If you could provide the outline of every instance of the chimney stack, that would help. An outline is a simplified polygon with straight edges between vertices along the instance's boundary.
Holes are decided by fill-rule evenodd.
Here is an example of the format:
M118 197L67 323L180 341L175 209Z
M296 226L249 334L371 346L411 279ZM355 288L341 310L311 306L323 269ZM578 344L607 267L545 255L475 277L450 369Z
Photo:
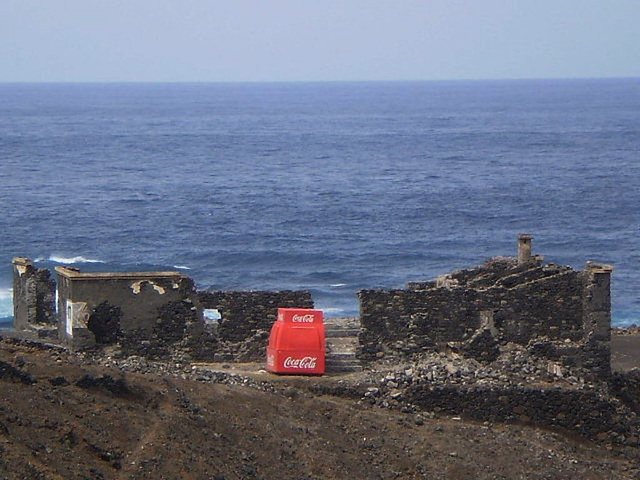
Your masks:
M518 265L523 265L531 263L534 261L534 257L532 255L532 240L533 236L529 234L519 234L518 237Z

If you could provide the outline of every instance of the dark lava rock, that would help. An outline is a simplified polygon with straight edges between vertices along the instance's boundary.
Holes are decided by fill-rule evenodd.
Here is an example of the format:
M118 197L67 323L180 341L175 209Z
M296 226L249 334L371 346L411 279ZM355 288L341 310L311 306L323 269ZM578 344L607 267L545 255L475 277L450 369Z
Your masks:
M12 381L21 383L26 384L33 384L37 381L29 374L17 368L10 364L0 360L0 379Z

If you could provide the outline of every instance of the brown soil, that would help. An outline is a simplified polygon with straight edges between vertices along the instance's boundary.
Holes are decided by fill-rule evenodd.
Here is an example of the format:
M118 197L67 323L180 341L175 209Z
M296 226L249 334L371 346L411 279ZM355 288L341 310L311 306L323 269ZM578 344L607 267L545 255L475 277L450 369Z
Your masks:
M245 376L221 377L222 383L206 382L153 373L132 373L101 365L62 350L3 339L0 343L0 479L343 479L640 479L640 452L634 448L619 449L591 443L541 429L513 425L469 423L456 418L408 414L372 407L358 400L311 393L310 386L320 383L338 385L349 377L278 377L262 372Z

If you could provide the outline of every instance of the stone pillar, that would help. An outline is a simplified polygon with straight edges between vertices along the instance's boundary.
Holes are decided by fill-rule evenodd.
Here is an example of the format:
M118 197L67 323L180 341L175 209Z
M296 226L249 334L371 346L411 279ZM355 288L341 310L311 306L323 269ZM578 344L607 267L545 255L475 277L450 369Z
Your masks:
M584 271L583 294L583 329L585 345L585 365L599 375L605 377L610 375L611 306L611 297L610 293L612 266L588 261Z
M610 293L612 266L591 262L587 262L585 270L585 276L583 300L583 324L585 333L589 335L594 339L604 341L609 341L611 337L610 331L611 325L611 295Z
M29 323L30 319L35 317L35 296L33 291L29 288L28 281L29 278L28 271L33 269L33 263L27 258L21 257L17 257L12 260L13 268L13 298L14 320L14 330L24 330Z
M12 260L13 268L13 293L14 315L14 329L18 331L33 330L42 330L42 334L48 334L48 330L57 325L55 303L55 292L56 288L55 281L51 279L50 270L36 268L30 259L23 257L17 257Z
M533 262L534 258L532 255L532 240L533 236L529 234L520 234L518 237L518 265L525 265Z

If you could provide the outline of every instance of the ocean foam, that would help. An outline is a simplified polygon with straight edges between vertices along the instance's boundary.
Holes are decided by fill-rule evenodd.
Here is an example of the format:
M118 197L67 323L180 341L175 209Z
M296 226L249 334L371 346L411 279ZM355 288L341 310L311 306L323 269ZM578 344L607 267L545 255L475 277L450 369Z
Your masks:
M6 289L0 289L0 318L7 318L13 316L13 292L11 288Z
M614 309L612 313L612 325L615 327L626 327L636 325L640 325L640 316L637 312L628 310L626 311L618 311Z
M104 261L100 260L87 258L82 256L69 257L65 257L57 255L50 255L49 260L56 263L65 264L89 263L105 263Z
M186 266L182 265L173 265L173 268L180 270L191 270L191 267Z

